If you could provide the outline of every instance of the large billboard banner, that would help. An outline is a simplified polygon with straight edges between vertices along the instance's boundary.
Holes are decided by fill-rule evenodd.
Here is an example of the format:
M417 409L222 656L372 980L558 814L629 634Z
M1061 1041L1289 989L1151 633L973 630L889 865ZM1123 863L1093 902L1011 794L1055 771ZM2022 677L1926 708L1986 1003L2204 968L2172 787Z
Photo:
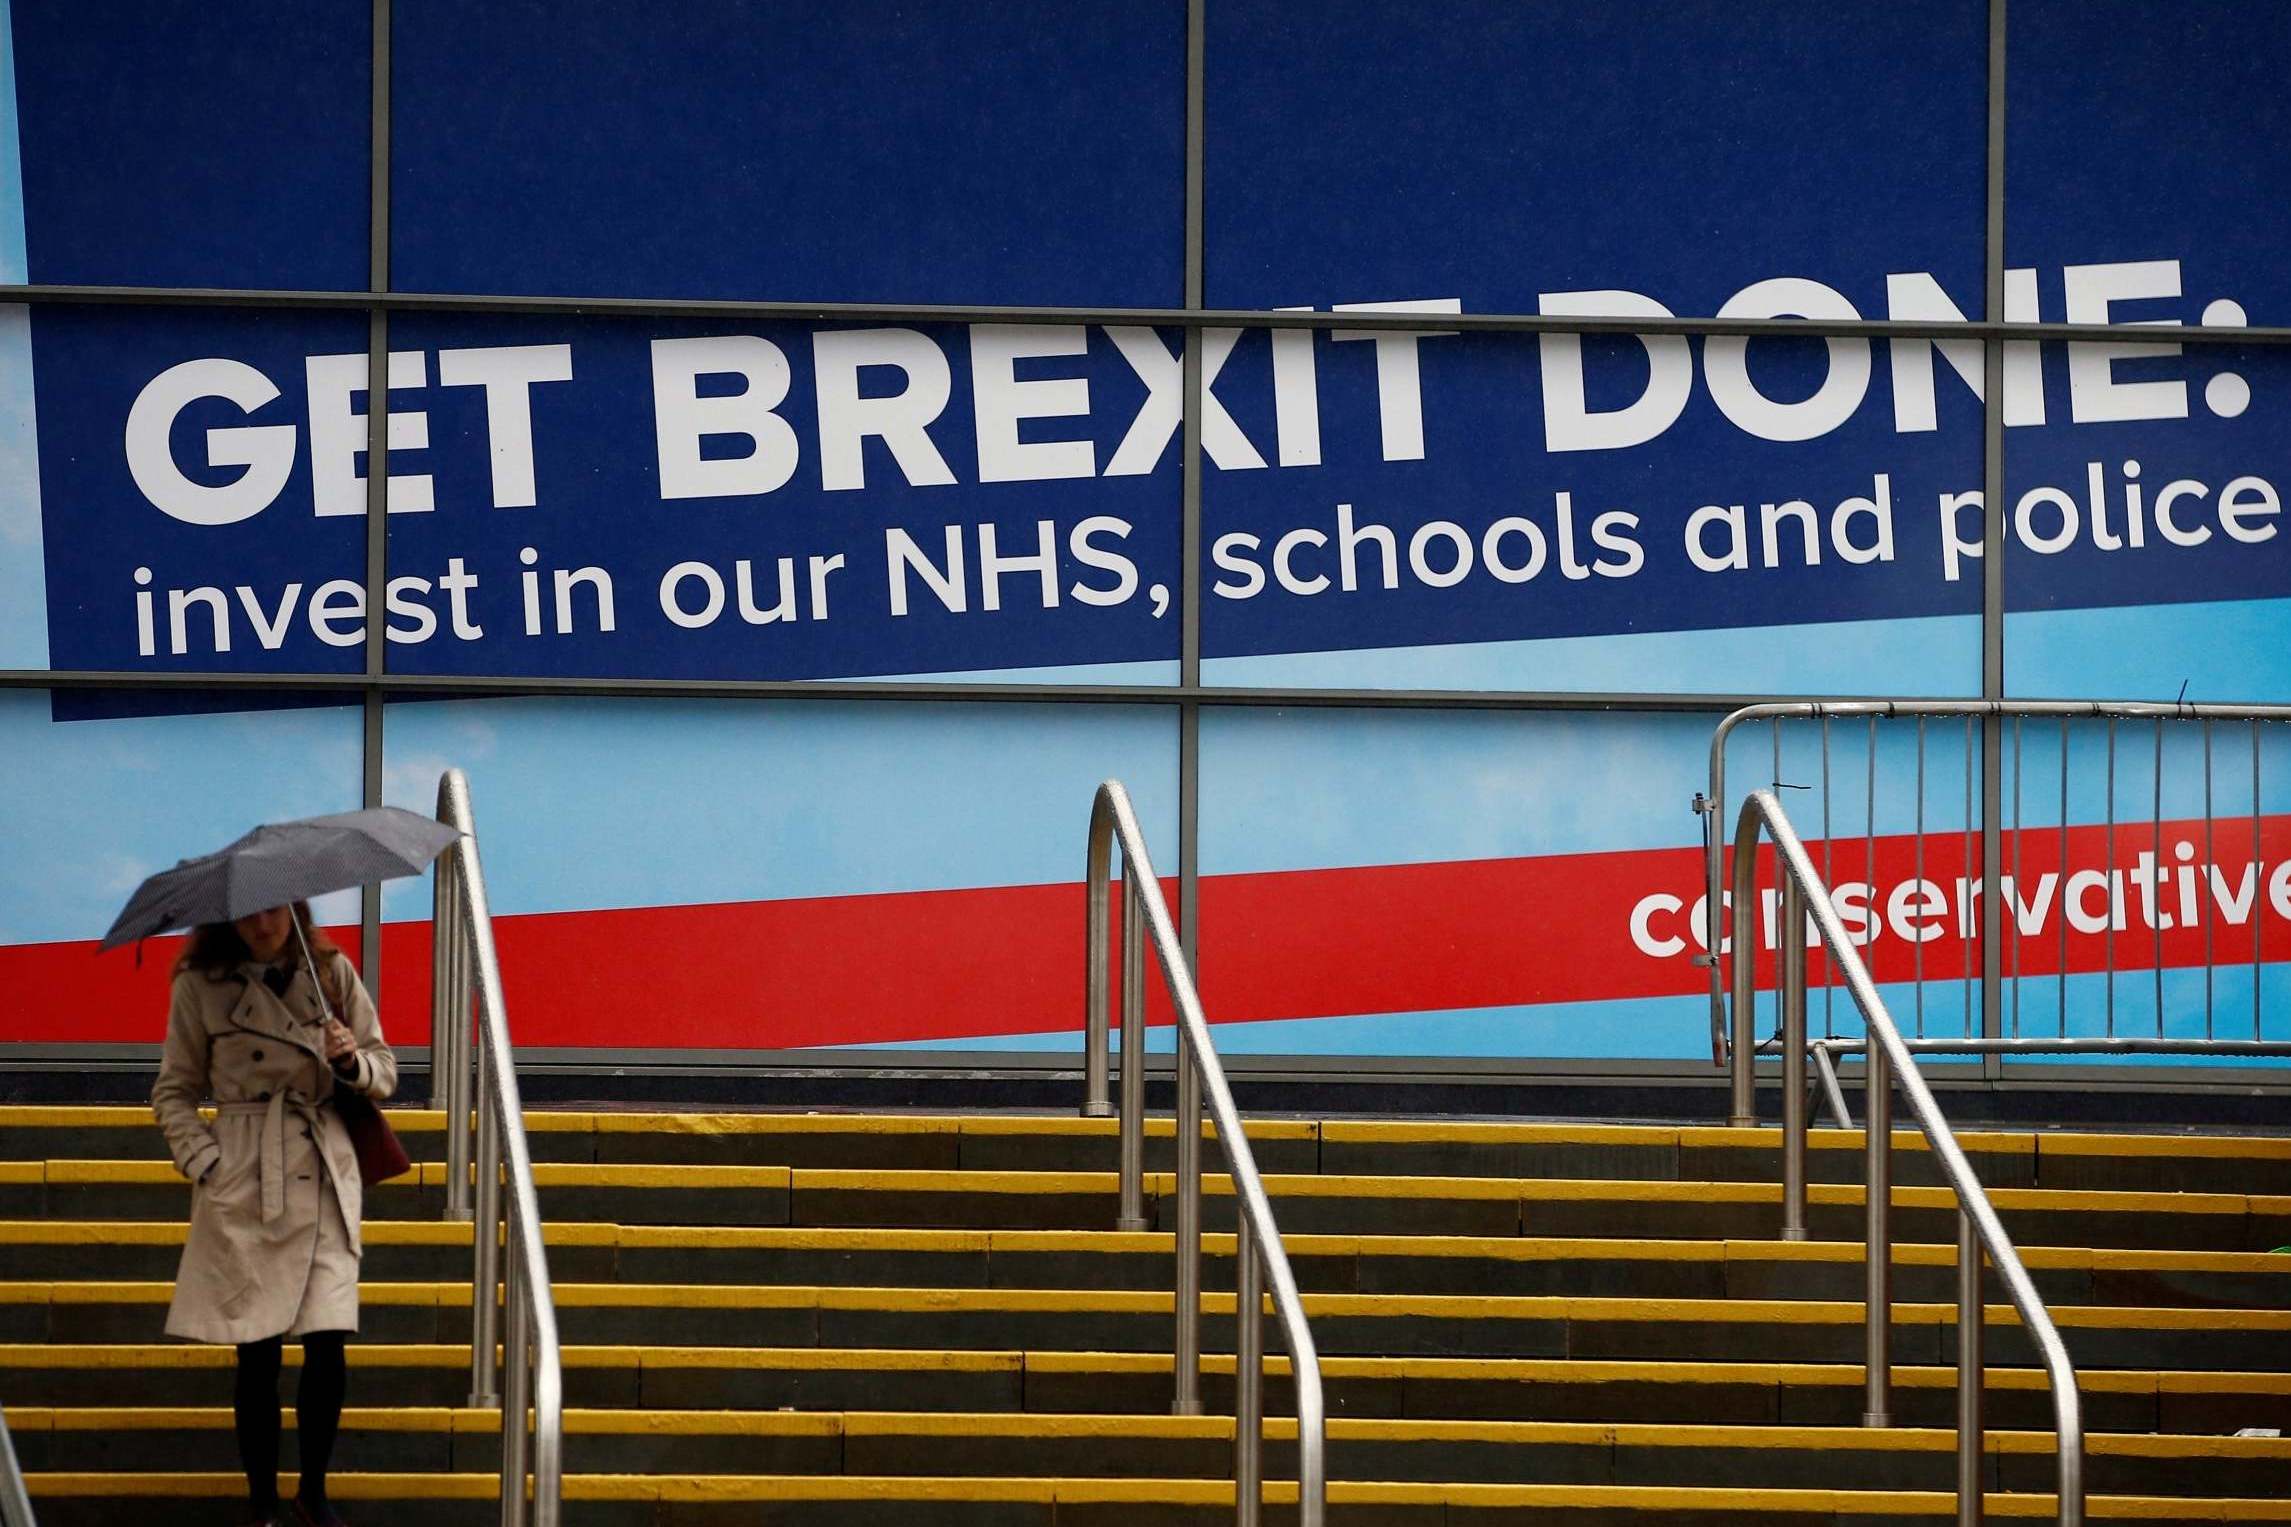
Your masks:
M59 300L0 307L0 665L22 669L327 674L348 687L320 695L26 689L0 709L0 741L46 806L1 819L0 974L68 992L113 880L208 845L193 832L341 796L370 610L390 675L746 681L913 679L1141 686L1139 706L394 701L380 746L389 799L421 808L442 764L467 761L503 846L500 906L537 961L694 920L714 958L655 1037L671 1048L1065 1048L1074 1026L1064 924L1090 785L1117 772L1154 808L1173 875L1179 774L1198 763L1203 980L1237 1047L1274 1053L1681 1061L1705 1052L1694 792L1709 716L1209 709L1185 763L1171 705L1192 624L1207 686L1617 695L1981 695L1987 635L2012 695L2291 700L2291 364L2276 347L2187 343L2189 333L2291 317L2283 228L2291 23L2277 6L2013 3L2002 313L1987 314L1989 7L1979 1L1450 7L1435 22L1386 0L1211 0L1204 39L1201 279L1208 308L1316 313L1312 326L1171 324L1186 288L1186 6L1178 1L728 8L392 5L386 277L398 293L1071 309L991 323L912 313L748 317L416 307L387 316L386 570L367 587L372 8L261 0L228 23L200 6L3 0L0 36L0 283L330 291L347 304ZM1484 315L2122 325L2121 343L2006 344L1998 399L1973 338L1517 332L1472 327ZM2251 891L2218 906L2273 962L2282 802L2255 785ZM588 977L550 992L551 1044L608 1047L631 989ZM1861 810L1869 898L1966 870L1906 871L1898 800ZM107 804L165 761L206 801L175 837ZM1200 361L1199 564L1188 569L1183 417L1187 347ZM2078 813L2048 824L2069 865L2031 926L2053 938L2073 873L2106 871ZM324 758L319 794L233 762L268 736ZM51 1014L0 1040L129 1041L113 1020ZM2002 521L2004 612L1984 631L1985 533ZM2001 411L2005 502L1985 503L1984 406ZM419 899L391 892L392 959L415 960ZM505 841L572 820L597 834L579 855ZM1964 962L1968 945L1915 924L1893 946ZM903 983L879 956L886 929L927 945ZM2151 90L2165 65L2224 84L2198 100ZM101 875L45 846L60 827L100 845ZM980 964L971 937L1013 923L1033 931ZM1378 950L1448 950L1401 983ZM637 761L675 803L631 798ZM2041 973L2088 976L2082 944Z

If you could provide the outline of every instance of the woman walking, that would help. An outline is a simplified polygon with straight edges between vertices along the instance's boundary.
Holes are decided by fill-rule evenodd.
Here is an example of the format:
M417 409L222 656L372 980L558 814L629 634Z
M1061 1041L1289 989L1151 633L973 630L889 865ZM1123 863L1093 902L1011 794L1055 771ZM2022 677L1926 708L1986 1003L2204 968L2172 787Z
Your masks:
M262 1527L343 1527L327 1498L326 1478L346 1388L344 1341L357 1328L362 1186L355 1150L333 1101L349 1090L379 1102L394 1090L398 1064L382 1035L374 1005L346 956L311 925L306 902L196 928L174 974L165 1047L151 1102L176 1166L195 1185L190 1225L166 1327L171 1336L237 1347L234 1424L254 1522ZM283 1506L277 1493L282 1341L299 1338L305 1355L295 1402L301 1475L297 1497ZM203 1096L218 1105L211 1126L197 1110Z

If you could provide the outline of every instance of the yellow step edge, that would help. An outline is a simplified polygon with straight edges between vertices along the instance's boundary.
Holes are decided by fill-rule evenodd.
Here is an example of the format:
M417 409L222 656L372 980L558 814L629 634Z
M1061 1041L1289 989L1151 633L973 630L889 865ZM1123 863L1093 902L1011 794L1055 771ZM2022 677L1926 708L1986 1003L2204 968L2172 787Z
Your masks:
M857 1228L765 1227L677 1227L623 1226L618 1229L618 1245L630 1249L676 1249L699 1248L861 1251L908 1251L953 1253L988 1252L994 1232L982 1230L926 1230Z
M1025 1504L1152 1503L1217 1506L1231 1504L1235 1488L1229 1481L1183 1480L809 1476L638 1476L568 1475L564 1482L564 1498L693 1504L754 1501L925 1502L954 1500ZM1337 1506L1443 1505L1452 1510L1527 1508L1836 1515L1842 1513L1953 1517L1955 1496L1944 1492L1659 1487L1600 1485L1338 1483L1329 1485L1328 1499ZM243 1490L243 1478L235 1473L161 1474L34 1473L26 1478L35 1499L108 1497L155 1498L229 1498ZM2222 1522L2291 1521L2291 1502L2276 1500L2094 1496L2087 1503L2093 1520L2199 1519ZM330 1493L343 1500L488 1499L499 1489L497 1477L477 1474L337 1474L330 1481ZM1989 1494L1986 1510L1998 1517L2048 1518L2057 1510L2051 1495ZM1293 1481L1268 1480L1264 1497L1273 1504L1294 1504Z
M0 1221L0 1245L181 1245L189 1231L187 1220L145 1221L8 1221ZM378 1225L370 1223L365 1228L369 1240ZM463 1240L468 1241L467 1227L463 1225Z
M1115 1133L1118 1121L1066 1115L968 1115L748 1112L728 1113L552 1109L527 1108L524 1122L529 1133L572 1134L653 1134L714 1137L773 1135L1036 1135L1086 1138ZM148 1106L126 1105L0 1105L0 1128L123 1128L154 1127ZM1320 1131L1318 1121L1295 1119L1246 1120L1245 1131L1251 1139L1314 1139ZM437 1133L446 1127L442 1109L385 1107L390 1123L400 1132ZM1174 1120L1158 1116L1145 1121L1149 1137L1173 1137ZM1204 1137L1215 1138L1215 1124L1205 1123ZM211 1119L212 1106L200 1111Z
M797 1309L983 1313L990 1312L1148 1314L1174 1309L1174 1293L1163 1291L710 1284L621 1284L559 1283L554 1290L560 1308ZM1818 1300L1697 1299L1329 1293L1303 1296L1308 1316L1335 1317L1612 1321L1690 1321L1721 1324L1822 1325L1860 1324L1864 1318L1860 1302ZM2050 1315L2064 1329L2291 1331L2291 1310L2059 1306ZM172 1299L171 1282L74 1280L66 1282L0 1282L0 1304L157 1304ZM361 1296L374 1306L453 1307L469 1301L468 1283L369 1282ZM1896 1302L1892 1313L1895 1325L1943 1325L1955 1322L1955 1304ZM2010 1304L1985 1306L1988 1325L2018 1325L2019 1314ZM1207 1291L1202 1304L1210 1313L1231 1314L1234 1295Z
M1571 1238L1528 1236L1333 1236L1295 1235L1283 1237L1289 1255L1341 1255L1442 1258L1470 1258L1522 1262L1569 1261L1721 1261L1724 1256L1724 1242L1641 1238Z
M172 1299L173 1282L138 1280L107 1281L73 1280L29 1283L0 1282L0 1304L46 1303L67 1305L168 1303ZM469 1302L470 1284L419 1282L369 1281L361 1286L360 1297L364 1304L380 1306L434 1306Z
M734 1249L1039 1254L1168 1255L1175 1237L1167 1231L911 1229L713 1226L640 1226L564 1220L543 1226L547 1245L655 1249ZM1299 1234L1284 1238L1291 1257L1376 1256L1483 1259L1512 1262L1579 1261L1654 1261L1860 1264L1865 1250L1860 1242L1510 1236L1403 1236ZM2241 1273L2291 1277L2291 1254L2032 1246L2019 1249L2031 1269ZM181 1245L188 1231L185 1221L0 1221L0 1245ZM363 1232L368 1245L470 1245L471 1231L467 1222L367 1220ZM1954 1266L1956 1249L1939 1243L1895 1243L1892 1258L1897 1265ZM1206 1233L1202 1245L1211 1257L1230 1257L1235 1245L1231 1233Z
M935 1134L954 1132L1094 1136L1111 1132L1112 1121L1063 1114L1013 1115L743 1112L712 1113L530 1108L525 1116L528 1131L549 1133L796 1134L842 1133ZM1452 1120L1259 1119L1247 1123L1251 1138L1319 1138L1349 1142L1637 1145L1773 1149L1779 1140L1777 1127L1687 1126ZM1957 1138L1970 1152L2025 1151L2085 1156L2168 1156L2291 1159L2291 1136L2072 1131L1967 1131ZM0 1107L0 1128L137 1127L151 1124L149 1108L138 1105L11 1105ZM442 1130L443 1112L427 1108L389 1108L388 1115L399 1130ZM1863 1131L1822 1128L1809 1136L1814 1149L1862 1149ZM1904 1128L1895 1132L1897 1149L1926 1149L1921 1132ZM1174 1127L1167 1117L1148 1119L1148 1134L1166 1137Z
M1681 1126L1679 1134L1682 1147L1715 1149L1780 1150L1781 1132L1778 1126L1743 1127L1713 1126ZM1964 1131L1956 1135L1961 1148L1969 1154L2027 1155L2038 1147L2034 1131ZM1863 1152L1867 1147L1867 1132L1861 1128L1828 1128L1816 1119L1807 1135L1809 1149ZM1921 1129L1905 1127L1892 1131L1892 1148L1898 1152L1928 1152L1931 1148Z
M797 1169L792 1172L793 1191L867 1191L933 1193L962 1192L1017 1195L1050 1194L1113 1194L1119 1190L1116 1172L970 1172L955 1170ZM1164 1191L1155 1181L1168 1182L1170 1174L1146 1174L1146 1192Z
M984 1137L1034 1136L1038 1137L1117 1138L1119 1121L1112 1118L1084 1118L1068 1115L981 1115L963 1117L959 1122L962 1135ZM1253 1141L1320 1139L1324 1126L1313 1120L1255 1118L1243 1120L1244 1136ZM1147 1139L1173 1139L1176 1134L1175 1119L1165 1116L1148 1116L1144 1122ZM1213 1119L1203 1123L1203 1138L1217 1138L1217 1127Z
M1557 1144L1666 1147L1677 1144L1679 1129L1667 1126L1597 1125L1492 1121L1322 1120L1319 1138L1336 1144Z
M666 1188L690 1190L732 1188L787 1189L792 1169L782 1166L539 1163L534 1166L535 1183L540 1189L588 1187Z
M617 1370L643 1368L952 1371L1106 1374L1169 1373L1174 1365L1168 1354L1013 1350L595 1346L573 1345L562 1349L566 1367ZM1325 1357L1324 1377L1369 1379L1437 1379L1484 1382L1576 1382L1860 1386L1863 1370L1856 1364L1702 1363L1590 1359ZM230 1348L176 1344L0 1344L0 1370L111 1371L145 1369L224 1369L235 1361ZM2089 1393L2291 1395L2291 1373L2100 1369L2079 1373L2079 1385ZM469 1350L465 1345L353 1343L348 1350L353 1367L467 1367ZM1896 1385L1907 1388L1948 1388L1956 1382L1952 1367L1903 1365L1893 1369ZM2043 1390L2047 1379L2039 1369L1990 1368L1984 1377L1991 1390ZM1203 1355L1204 1372L1228 1375L1235 1365L1230 1353ZM1268 1372L1285 1376L1289 1360L1269 1355ZM290 1342L284 1351L288 1367L300 1364L300 1346Z
M770 1368L809 1371L889 1370L923 1372L1023 1372L1025 1355L1021 1352L962 1349L848 1349L826 1348L625 1347L584 1349L597 1359L587 1366L674 1369L753 1369ZM608 1363L600 1359L606 1354L617 1354L620 1360Z
M540 1187L637 1187L687 1189L792 1186L795 1190L1001 1194L1113 1194L1119 1186L1114 1172L997 1172L735 1166L542 1163L535 1168ZM1779 1183L1273 1174L1263 1180L1274 1197L1379 1198L1406 1200L1780 1203ZM1999 1210L2139 1213L2291 1215L2291 1195L2001 1188L1989 1193ZM88 1185L187 1184L166 1161L59 1160L23 1163L0 1162L0 1180ZM1944 1187L1895 1187L1896 1207L1953 1208L1954 1193ZM1865 1195L1858 1184L1811 1184L1807 1192L1813 1204L1859 1206ZM1144 1190L1158 1197L1174 1192L1174 1173L1145 1173ZM436 1187L447 1180L443 1163L419 1163L419 1183ZM1217 1173L1203 1178L1206 1196L1230 1197L1231 1178Z
M1167 1291L1097 1291L998 1289L938 1289L875 1287L815 1289L820 1308L847 1311L905 1311L1157 1314L1175 1311L1175 1294ZM1220 1295L1204 1293L1203 1309L1216 1312ZM1234 1296L1222 1295L1224 1311L1230 1312Z
M199 1407L8 1407L5 1413L10 1429L24 1432L140 1429L228 1430L234 1425L234 1412L227 1406ZM449 1407L346 1407L341 1414L341 1425L350 1430L402 1432L444 1432L459 1429L456 1418L466 1413ZM282 1423L290 1430L296 1425L293 1407L282 1407ZM472 1415L497 1416L497 1412L466 1412Z
M1306 1198L1371 1196L1407 1200L1425 1199L1495 1201L1514 1199L1518 1193L1518 1179L1463 1177L1351 1177L1339 1175L1267 1174L1262 1179L1267 1192L1275 1197ZM1233 1196L1232 1179L1225 1174L1204 1177L1204 1193L1209 1196ZM1175 1192L1174 1174L1154 1174L1168 1183L1154 1191L1165 1195Z
M963 1121L955 1116L786 1113L634 1113L598 1112L591 1117L596 1134L654 1134L725 1138L761 1135L949 1135L957 1133Z
M2167 1135L2116 1135L2081 1133L2041 1133L2037 1136L2039 1160L2048 1154L2070 1156L2172 1157L2214 1159L2222 1158L2291 1161L2291 1136Z
M808 1286L607 1284L559 1284L553 1288L557 1308L810 1309L819 1307L819 1288ZM463 1300L469 1299L468 1285L461 1285Z
M97 1128L141 1126L155 1127L154 1117L149 1106L119 1105L0 1105L0 1128Z
M1236 1429L1233 1417L1214 1415L1190 1416L1099 1414L917 1412L847 1412L841 1416L842 1434L848 1437L927 1437L1003 1436L1050 1439L1099 1438L1201 1440L1231 1440Z

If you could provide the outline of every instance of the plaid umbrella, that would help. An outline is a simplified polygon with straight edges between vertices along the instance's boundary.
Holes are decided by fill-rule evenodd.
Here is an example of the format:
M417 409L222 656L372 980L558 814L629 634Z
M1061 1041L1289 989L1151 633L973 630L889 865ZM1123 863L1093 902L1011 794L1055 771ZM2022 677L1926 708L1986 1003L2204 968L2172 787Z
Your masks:
M259 826L222 849L150 876L138 887L98 947L105 949L174 929L221 922L353 886L418 873L459 836L455 830L431 818L397 808L385 807Z

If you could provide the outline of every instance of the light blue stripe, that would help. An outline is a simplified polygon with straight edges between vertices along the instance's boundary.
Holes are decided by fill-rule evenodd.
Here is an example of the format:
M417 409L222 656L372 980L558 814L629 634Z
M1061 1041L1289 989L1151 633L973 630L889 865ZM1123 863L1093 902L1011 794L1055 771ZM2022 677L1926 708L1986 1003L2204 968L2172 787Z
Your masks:
M21 305L0 306L0 667L44 669L49 663L42 512L38 458L29 309Z
M0 814L0 944L88 939L101 935L144 875L221 846L258 822L353 809L359 804L361 725L356 709L340 708L54 723L46 691L0 693L0 754L8 763L9 808ZM320 903L322 918L356 920L355 892Z
M43 549L28 308L0 306L0 667L45 668L48 664ZM12 23L9 0L0 0L0 283L19 284L28 281Z
M1092 791L1107 776L1125 780L1150 839L1174 872L1178 723L1167 709L943 703L745 702L525 699L391 705L386 714L384 799L413 810L432 810L438 776L450 764L468 771L495 909L523 913L899 892L1080 880ZM425 917L421 889L395 886L384 906L389 917Z
M2250 954L2250 930L2222 926L2216 934L2217 965L2208 984L2209 1026L2206 1021L2207 979L2202 966L2164 971L2162 1036L2177 1039L2206 1038L2291 1041L2291 964L2276 962L2261 966L2258 1032L2254 1033L2253 964L2228 964L2238 951ZM2031 977L2004 985L2004 1024L2007 1035L2015 1034L2015 987L2019 989L2018 1035L2053 1038L2062 1034L2062 987L2058 977ZM2115 973L2113 1033L2121 1037L2157 1037L2157 982L2152 968ZM2107 972L2071 975L2066 982L2067 1035L2096 1038L2110 1032ZM2291 1058L2191 1056L2179 1057L2036 1056L2008 1064L2162 1064L2291 1068ZM2118 934L2120 950L2127 955L2146 941L2134 931Z
M1119 685L1176 685L1180 679L1180 664L1174 660L1150 660L1133 662L1059 665L1001 669L876 675L861 679L840 679L823 682L854 682L895 681L908 683Z
M1203 664L1204 683L1241 687L1432 688L1686 693L1885 694L1912 696L1977 695L1979 687L1979 619L1969 615L1670 632L1659 632L1208 659Z
M1220 1054L1368 1058L1481 1059L1708 1060L1710 1052L1708 999L1699 996L1638 998L1215 1024L1214 1035ZM869 1045L866 1049L1071 1054L1080 1050L1079 1031ZM1963 1010L1952 994L1929 991L1928 1018L1938 1029L1944 1017L1953 1030ZM1148 1053L1172 1053L1176 1030L1165 1025L1148 1031ZM1908 1008L1906 984L1882 989L1887 1001ZM1837 1032L1859 1034L1860 1028L1840 1021ZM1853 1009L1840 995L1840 1020ZM1821 1031L1817 993L1814 1026Z
M2175 699L2185 683L2187 699L2205 701L2291 701L2291 598L2014 613L2006 618L2005 644L2007 693L2024 697Z
M0 283L23 284L29 280L22 189L21 154L10 0L0 0Z
M1710 1053L1707 1000L1700 995L1219 1024L1214 1031L1220 1054L1345 1058L1706 1060ZM871 1045L864 1049L1070 1055L1080 1051L1079 1030ZM2173 970L2166 974L2167 1034L2184 1039L2203 1036L2203 971ZM2251 966L2218 970L2216 1031L2221 1038L2250 1038ZM1964 1035L1967 1006L1961 981L1927 981L1921 1032L1936 1037ZM2118 1034L2154 1033L2153 974L2119 973ZM2291 1062L2264 1057L2033 1057L2028 1064L2288 1066ZM2068 985L2072 1035L2098 1035L2104 1027L2105 976L2072 976ZM1858 1039L1865 1031L1853 1003L1837 988L1830 1005L1819 988L1809 994L1809 1032ZM2291 963L2266 966L2263 999L2268 1040L2291 1040ZM2057 986L2052 979L2030 978L2024 998L2024 1033L2048 1036L2058 1032ZM1907 982L1886 982L1879 991L1905 1036L1920 1033L1915 986ZM1168 1054L1174 1049L1175 1028L1159 1026L1148 1034L1149 1053ZM1758 1033L1773 1032L1772 995L1760 994ZM1977 1064L1977 1060L1933 1055L1922 1062L1935 1067Z

